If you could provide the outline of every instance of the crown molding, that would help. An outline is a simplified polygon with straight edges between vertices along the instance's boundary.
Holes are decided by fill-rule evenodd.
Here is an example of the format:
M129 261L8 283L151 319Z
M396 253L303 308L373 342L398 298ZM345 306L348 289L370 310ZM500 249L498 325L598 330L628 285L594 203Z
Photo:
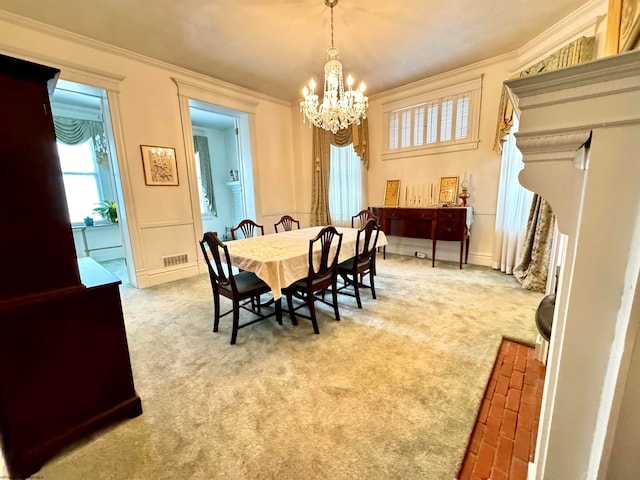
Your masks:
M518 62L513 71L515 73L520 71L542 59L561 47L583 36L595 36L597 28L601 20L607 15L608 0L591 0L551 27L521 47L517 51Z
M417 89L427 86L431 89L434 82L452 82L457 77L504 62L514 65L512 72L518 72L548 55L552 51L581 36L595 36L596 28L603 16L606 16L608 5L607 0L591 0L568 16L516 50L440 74L428 77L399 87L369 96L370 101L403 93L408 90Z
M243 95L286 106L290 106L290 102L285 100L270 96L233 84L168 63L81 35L70 32L66 30L15 14L0 9L0 20L8 23L77 44L84 47L99 50L120 57L170 71L174 74L189 77L196 80L214 85L215 87L227 89L238 95ZM57 65L62 63L56 60Z
M112 91L118 92L120 83L127 77L102 70L89 67L79 64L62 60L46 55L35 55L29 50L2 43L0 43L0 51L4 54L16 57L24 60L49 66L61 70L60 77L66 80L93 86Z
M458 83L463 83L470 78L476 78L484 74L478 74L478 70L482 70L495 64L516 59L517 57L516 52L509 52L509 53L501 55L484 60L456 69L419 80L393 89L378 93L369 97L370 101L399 95L401 96L409 90L429 88L427 90L436 90L441 87L436 86L440 83L444 86L449 85L453 82ZM468 77L461 80L460 77Z

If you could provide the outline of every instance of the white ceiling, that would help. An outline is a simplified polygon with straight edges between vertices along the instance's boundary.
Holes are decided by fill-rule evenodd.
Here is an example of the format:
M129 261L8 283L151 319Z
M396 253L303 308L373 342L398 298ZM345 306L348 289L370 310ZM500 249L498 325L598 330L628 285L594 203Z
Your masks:
M300 100L302 87L313 77L321 82L326 50L330 43L330 9L320 0L0 0L1 9L45 23L288 101ZM346 75L351 72L357 84L364 79L369 95L472 63L516 50L584 4L586 0L340 0L334 11L334 42L340 53Z

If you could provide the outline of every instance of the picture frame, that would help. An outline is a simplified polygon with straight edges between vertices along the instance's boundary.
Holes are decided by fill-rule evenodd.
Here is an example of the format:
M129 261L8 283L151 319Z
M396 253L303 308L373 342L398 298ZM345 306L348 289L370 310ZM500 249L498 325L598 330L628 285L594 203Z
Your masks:
M167 147L144 145L140 145L141 151L145 181L145 184L151 186L175 186L179 185L175 148Z
M441 177L439 190L438 203L445 205L455 204L457 201L458 190L459 176L453 177Z
M605 55L611 55L635 49L640 47L640 0L609 0L607 19L607 29L605 47Z
M400 187L400 180L388 180L386 183L383 206L397 206L399 201Z

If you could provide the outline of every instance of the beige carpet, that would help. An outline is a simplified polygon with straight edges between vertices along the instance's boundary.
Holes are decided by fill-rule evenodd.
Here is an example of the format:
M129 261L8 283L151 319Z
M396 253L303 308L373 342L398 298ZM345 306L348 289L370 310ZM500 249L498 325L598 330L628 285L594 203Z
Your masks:
M535 338L534 311L542 296L522 289L513 278L483 267L467 266L460 271L454 263L439 262L432 268L429 260L392 256L378 262L377 301L365 291L362 310L356 309L354 298L341 296L341 323L322 313L319 319L320 335L313 335L310 322L300 318L300 325L294 328L286 316L283 327L270 320L240 330L236 346L230 346L229 317L222 320L220 333L212 333L212 298L207 275L142 290L127 287L122 290L127 332L136 389L142 400L144 413L87 439L46 464L37 475L44 480L125 479L455 479L502 336L531 345Z

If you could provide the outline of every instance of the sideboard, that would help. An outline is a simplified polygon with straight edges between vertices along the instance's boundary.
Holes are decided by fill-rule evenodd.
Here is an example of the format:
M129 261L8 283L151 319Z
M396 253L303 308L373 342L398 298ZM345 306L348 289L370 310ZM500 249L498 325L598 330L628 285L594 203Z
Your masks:
M380 226L386 235L414 238L432 239L432 266L435 266L436 251L437 241L460 241L460 268L462 268L463 260L467 264L469 241L469 228L467 220L467 211L469 207L427 207L423 208L405 207L368 207L376 215Z

